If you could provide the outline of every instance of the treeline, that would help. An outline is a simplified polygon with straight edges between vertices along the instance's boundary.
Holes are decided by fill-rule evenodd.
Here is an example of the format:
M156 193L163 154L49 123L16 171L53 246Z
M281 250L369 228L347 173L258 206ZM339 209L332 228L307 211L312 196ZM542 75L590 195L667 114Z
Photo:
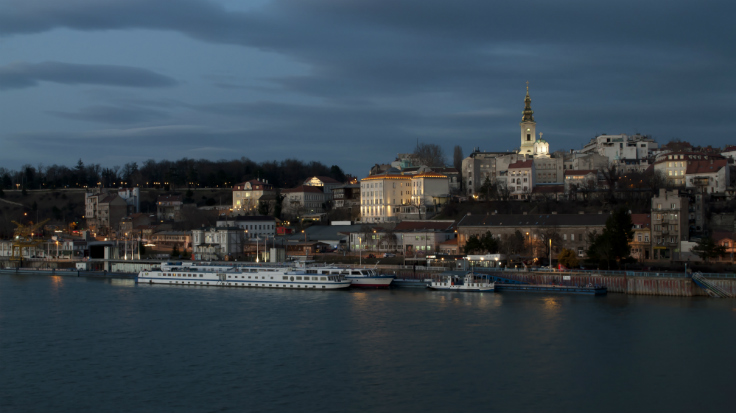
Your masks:
M15 171L0 167L0 189L50 189L96 187L133 187L173 189L177 188L216 187L229 187L237 183L257 178L264 179L276 187L287 188L298 186L307 178L313 176L327 176L344 183L347 177L339 166L335 165L329 167L319 162L305 162L294 159L258 163L244 157L238 160L225 160L213 161L201 159L197 160L185 158L177 161L163 161L148 160L139 165L135 162L127 163L123 166L103 167L99 164L84 164L81 158L75 167L55 165L48 166L40 165L35 167L28 164Z

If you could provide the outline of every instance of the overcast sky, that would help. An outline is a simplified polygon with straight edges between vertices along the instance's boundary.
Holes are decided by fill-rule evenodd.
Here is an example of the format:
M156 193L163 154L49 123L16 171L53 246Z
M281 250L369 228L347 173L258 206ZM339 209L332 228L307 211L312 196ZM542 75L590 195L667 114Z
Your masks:
M76 165L77 159L110 167L134 161L189 158L226 159L245 157L258 161L292 158L340 165L345 171L364 177L372 164L392 161L398 153L412 152L417 141L442 145L451 160L453 146L460 145L466 155L474 149L501 151L517 149L525 84L528 80L537 127L554 150L579 148L597 134L647 133L663 144L676 137L697 144L736 144L732 134L736 123L734 5L733 1L621 0L605 3L580 0L452 0L1 0L0 15L0 166L15 169L26 163Z

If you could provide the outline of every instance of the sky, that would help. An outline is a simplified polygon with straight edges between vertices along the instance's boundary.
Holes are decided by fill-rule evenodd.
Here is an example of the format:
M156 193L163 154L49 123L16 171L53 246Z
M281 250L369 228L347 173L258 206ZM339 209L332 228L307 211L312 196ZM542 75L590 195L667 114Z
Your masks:
M364 177L373 164L392 162L398 153L411 153L418 142L441 145L451 163L454 146L459 145L466 156L476 147L484 151L513 151L519 147L519 126L528 81L538 132L542 132L552 151L578 149L598 134L648 134L662 144L677 138L701 145L736 144L732 135L736 122L736 26L732 22L736 7L731 1L625 0L604 3L579 0L486 1L482 0L3 0L0 6L0 167L19 169L23 164L75 166L78 159L108 167L153 159L249 159L259 162L291 158L341 166L345 172Z

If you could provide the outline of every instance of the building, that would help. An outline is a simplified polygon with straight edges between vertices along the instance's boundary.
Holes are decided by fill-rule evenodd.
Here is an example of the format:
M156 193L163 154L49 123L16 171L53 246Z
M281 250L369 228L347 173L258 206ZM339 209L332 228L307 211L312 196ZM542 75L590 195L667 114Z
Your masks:
M450 193L449 180L447 176L431 172L426 172L411 176L411 203L415 208L415 212L420 215L425 215L429 209L436 213L436 206L443 205L450 199Z
M183 195L160 195L158 198L156 203L157 207L157 219L161 221L181 221L181 212L183 205Z
M317 186L302 185L295 188L286 189L282 189L281 194L285 197L282 201L282 213L295 217L298 216L323 213L325 205L325 195L322 188Z
M649 260L652 256L651 251L652 246L650 241L651 231L651 214L631 214L631 217L633 225L633 235L631 243L630 241L631 251L631 256L635 259L639 261Z
M610 164L622 159L637 160L643 160L649 158L658 149L658 145L651 137L643 135L637 134L630 136L624 134L616 135L609 135L603 134L592 139L580 152L583 153L596 153L608 159Z
M529 214L477 215L468 214L457 223L458 239L458 250L463 251L469 237L474 236L482 237L488 231L500 241L504 241L515 235L517 231L523 236L528 256L535 258L549 256L548 240L554 238L559 240L551 246L553 255L558 254L562 248L570 249L576 252L580 258L586 257L586 252L589 246L587 235L595 231L600 234L605 227L606 221L611 214L553 214L533 215Z
M155 250L169 252L173 250L175 245L182 255L187 251L191 251L192 245L192 236L191 232L185 231L160 231L152 234L150 242L152 243Z
M534 162L531 160L521 161L509 165L507 175L507 187L511 198L518 199L525 199L529 198L535 185L536 173Z
M335 208L350 208L355 206L360 207L360 184L349 184L347 185L339 186L332 189L334 205Z
M689 241L689 200L687 195L681 195L678 190L667 190L663 187L657 196L652 197L651 222L652 260L671 260L679 258L681 241Z
M682 187L686 186L686 175L688 166L693 162L697 162L724 159L720 154L710 154L699 152L683 152L670 152L657 155L653 164L654 171L663 175L667 180L669 186Z
M101 235L106 235L111 234L118 225L123 217L127 216L128 204L124 199L115 193L106 193L101 192L97 193L85 193L85 218L89 229L94 232Z
M303 185L321 187L323 191L324 195L325 202L329 202L333 200L333 189L343 185L344 184L330 177L322 176L314 176L304 181Z
M685 185L687 189L693 189L700 193L709 194L717 193L721 194L725 193L726 189L730 182L730 176L728 162L726 159L712 159L704 161L696 161L688 162L686 170L686 180Z
M374 223L398 221L399 214L412 212L412 176L399 173L396 169L391 168L385 173L367 176L360 183L361 221Z
M264 180L254 179L245 182L239 183L233 186L232 190L233 206L233 213L238 214L254 213L258 211L259 202L263 198L274 199L276 192L274 187Z
M231 228L239 228L243 232L246 239L255 239L274 238L276 235L276 218L269 216L245 216L240 215L236 216L222 217L216 221L216 227Z
M577 199L577 193L584 191L594 191L596 188L598 180L598 172L595 170L564 170L564 183L565 193L573 199Z
M243 253L244 249L245 232L239 227L232 227L218 226L198 229L192 231L193 254L195 260L223 260L227 258L234 258L238 257Z
M442 244L456 238L455 225L455 220L406 220L397 224L393 231L396 237L400 250L404 253L406 257L415 256L423 256L440 252Z

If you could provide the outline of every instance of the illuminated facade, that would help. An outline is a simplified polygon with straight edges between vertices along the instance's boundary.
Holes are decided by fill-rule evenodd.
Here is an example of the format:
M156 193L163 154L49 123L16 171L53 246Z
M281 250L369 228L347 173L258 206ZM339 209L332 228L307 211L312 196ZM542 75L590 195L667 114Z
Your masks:
M384 222L397 221L400 213L405 212L410 212L411 208L412 192L412 176L388 172L387 173L369 176L363 179L360 183L360 204L361 220L365 222Z

